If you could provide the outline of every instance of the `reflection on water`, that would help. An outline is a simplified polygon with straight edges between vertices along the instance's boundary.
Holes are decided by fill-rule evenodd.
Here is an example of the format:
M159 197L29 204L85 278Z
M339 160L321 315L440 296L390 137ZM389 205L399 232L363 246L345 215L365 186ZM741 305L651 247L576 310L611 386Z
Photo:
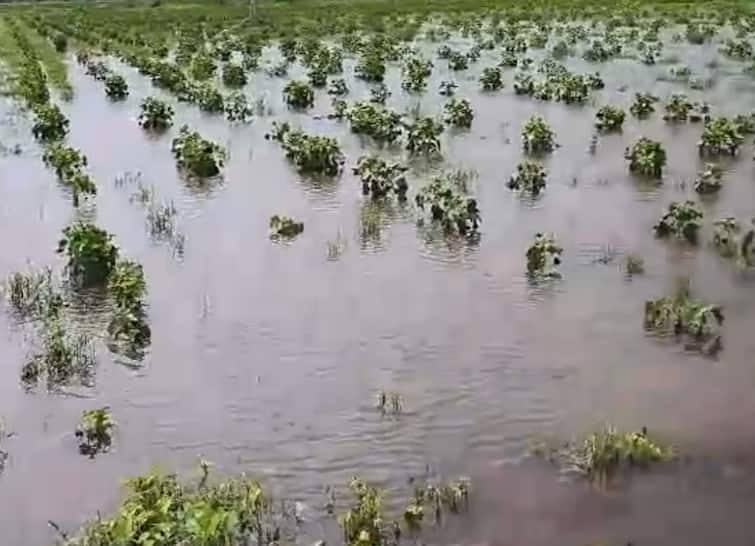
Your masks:
M647 122L627 118L623 134L601 136L593 156L588 152L596 107L609 102L628 106L635 89L665 97L682 86L659 78L669 66L644 67L621 59L599 66L607 87L596 94L595 104L580 108L514 97L508 72L503 93L479 95L477 76L494 58L486 51L478 64L453 77L478 114L469 133L443 135L444 165L413 165L408 205L378 210L365 201L350 165L371 146L350 134L346 124L328 120L329 98L322 92L310 114L288 113L281 100L282 81L259 74L248 85L250 95L268 97L269 109L309 130L337 136L349 161L337 181L304 180L295 173L276 144L264 139L271 117L236 127L177 103L177 127L186 122L230 149L222 182L200 187L178 175L170 150L171 132L158 139L147 138L135 121L141 99L157 92L133 69L118 67L129 79L131 97L120 105L108 102L100 86L71 65L76 100L62 106L71 120L71 144L85 151L99 190L93 220L116 235L124 254L143 263L148 279L152 348L140 369L117 365L101 343L95 387L84 398L25 394L17 383L27 344L7 313L0 313L0 411L17 435L5 446L11 455L0 485L0 526L9 545L49 544L48 518L73 529L87 516L115 506L119 479L158 465L191 474L199 455L214 461L222 472L246 471L263 477L278 490L316 505L325 485L344 485L353 473L397 491L429 464L443 475L473 475L475 507L468 520L450 520L438 541L495 544L583 544L603 540L613 544L711 544L716 537L729 544L748 544L755 531L751 513L755 404L752 275L742 275L705 245L697 249L653 239L652 226L670 201L692 195L691 181L701 164L695 150L701 126L667 127L657 115ZM61 228L77 217L19 120L0 126L1 141L20 144L23 154L0 156L0 275L35 265L64 265L55 251ZM637 480L610 494L559 481L552 469L519 462L533 437L570 438L607 420L629 429L648 424L695 460ZM642 328L643 300L667 294L678 276L691 276L694 293L725 308L724 350L714 361L646 336ZM444 240L426 226L419 228L411 204L413 192L441 168L474 168L482 221L479 241ZM543 161L550 173L544 195L531 202L504 187L521 156L519 128L533 112L546 116L561 146ZM128 171L139 172L162 200L175 202L185 239L184 259L178 261L167 246L153 244L144 228L144 213L113 180ZM717 70L718 80L704 95L720 114L746 112L755 107L754 86L723 61L716 69L704 68L710 50L669 43L666 52L698 71ZM72 432L81 411L95 405L109 404L119 425L113 451L95 462L78 456ZM707 221L725 215L752 217L755 198L753 163L745 156L730 163L721 196L704 204ZM537 231L554 231L565 250L561 281L533 286L524 274L524 252ZM641 135L663 140L670 157L664 184L650 186L628 177L623 149ZM268 218L280 212L304 222L305 230L292 244L274 245L268 240ZM401 393L407 411L400 419L383 419L374 408L374 396L380 388ZM424 116L440 113L443 101L434 91L450 74L440 61L420 105ZM644 256L647 275L626 281L619 265L628 251ZM407 112L416 101L400 91L398 66L390 68L391 106ZM336 261L327 259L325 244L341 231L347 248ZM94 328L104 327L88 306L71 310ZM364 83L348 81L352 101L369 95ZM595 70L579 59L572 62L577 70ZM16 119L5 104L2 120Z

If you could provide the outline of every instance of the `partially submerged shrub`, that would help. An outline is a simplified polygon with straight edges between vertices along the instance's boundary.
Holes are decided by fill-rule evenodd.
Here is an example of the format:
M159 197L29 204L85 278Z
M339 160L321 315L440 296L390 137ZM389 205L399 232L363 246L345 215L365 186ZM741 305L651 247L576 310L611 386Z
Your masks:
M219 174L226 158L226 152L222 147L211 141L204 139L198 132L190 130L185 124L181 129L178 137L173 140L171 149L179 167L200 178L211 177Z
M385 75L385 65L383 57L377 51L369 51L363 55L355 67L355 73L356 77L369 82L382 82Z
M443 124L430 117L418 118L414 123L407 125L407 138L406 149L412 154L425 154L430 155L440 153L440 142L439 137L442 133L444 129Z
M140 106L141 111L138 120L139 125L146 130L163 131L170 127L173 123L174 109L167 103L159 99L152 97L148 97L143 100Z
M503 83L500 69L496 67L486 67L483 71L480 77L480 82L481 86L484 91L495 91L500 89L503 87Z
M713 119L705 123L701 140L697 145L701 154L712 155L720 155L722 154L735 155L740 144L744 141L744 137L740 132L738 124L727 118L722 117Z
M81 454L94 458L97 454L108 451L111 447L113 430L116 424L108 407L105 407L97 409L89 410L84 410L79 423L76 428L75 434L79 441L79 450Z
M511 176L507 184L508 188L529 193L536 197L545 188L547 173L543 166L536 162L528 160L518 164L516 173Z
M543 117L534 115L525 123L522 129L522 138L524 150L531 153L548 152L552 151L555 146L555 134Z
M50 103L46 103L34 107L34 122L32 128L33 136L39 141L45 143L53 142L63 140L69 132L69 121L60 110L57 105Z
M722 184L723 170L719 165L712 163L706 163L704 169L697 174L694 184L695 191L701 194L709 194L714 193L720 190Z
M101 285L105 282L112 272L115 266L119 251L117 246L113 242L112 235L92 224L79 222L63 228L63 237L59 243L57 252L66 252L68 260L66 267L70 279L76 283L85 286Z
M739 264L745 267L751 267L755 266L755 229L751 228L744 233L739 222L733 216L715 221L714 224L713 244L721 255L727 258L735 258Z
M476 199L467 195L465 187L459 183L458 177L447 175L435 177L431 182L420 190L415 197L415 201L418 208L423 211L429 211L431 220L438 223L448 232L463 235L472 234L477 231L480 221L480 214Z
M738 60L746 60L753 57L753 47L747 39L736 40L728 39L726 42L722 50L725 55Z
M405 198L408 187L405 176L407 167L397 163L390 163L375 155L361 156L356 166L353 170L354 174L359 175L362 184L363 193L377 199L385 197L392 193L402 200Z
M620 131L622 127L625 118L625 114L624 110L618 107L608 105L600 108L596 114L596 121L595 125L598 130L603 132Z
M672 122L685 122L689 119L689 115L693 108L693 105L684 94L673 94L669 101L664 107L665 112L663 118L664 120Z
M669 461L673 456L673 452L670 448L664 447L650 439L645 428L640 431L631 433L620 432L612 426L606 426L601 430L591 434L581 442L569 444L557 453L556 457L567 471L577 472L590 480L605 483L620 471L636 467L646 468L652 464Z
M673 296L645 301L645 328L661 334L687 335L694 341L706 343L713 341L717 346L720 342L719 330L724 318L722 311L719 306L707 304L692 297L687 286L683 284Z
M233 63L229 63L224 66L222 74L222 81L227 87L236 88L243 87L247 82L247 77L244 68L240 65Z
M287 239L292 239L304 231L304 225L302 222L298 222L287 216L279 215L275 215L270 218L269 226L271 238L276 239L282 238Z
M87 164L87 158L78 150L67 146L59 142L55 142L46 149L43 155L43 160L46 166L53 169L61 182L73 190L74 201L74 205L78 205L80 195L96 195L97 189L93 179L84 171Z
M629 162L629 170L633 173L656 178L659 178L666 163L666 153L660 142L654 141L645 137L642 137L631 146L627 148L625 152L625 157Z
M129 94L128 86L125 79L120 74L110 73L105 80L105 90L108 97L113 100L124 100Z
M655 111L655 104L658 100L658 98L648 93L635 93L635 97L630 107L630 111L632 115L640 119L645 119L652 113Z
M556 278L561 276L557 269L561 262L561 256L563 249L556 242L554 235L545 233L537 233L533 242L528 249L526 253L527 267L527 273L531 276Z
M347 117L351 125L352 132L359 134L363 134L371 137L380 143L392 143L401 135L402 127L401 115L392 110L374 105L369 103L361 102L352 106L347 113Z
M225 103L225 116L227 121L232 122L245 123L251 120L254 112L245 95L241 92L234 92L227 97Z
M310 85L307 82L292 80L284 88L283 93L285 102L290 106L296 108L305 109L311 107L314 103L314 91Z
M444 122L455 127L466 128L470 128L474 117L474 112L470 103L467 99L461 98L463 99L452 99L444 105Z
M300 129L292 129L288 123L274 124L272 138L280 142L287 156L296 166L299 171L306 174L318 174L334 176L340 173L344 159L337 140L329 137L308 135Z
M453 71L457 71L466 70L468 67L469 61L468 57L461 52L457 51L452 51L448 57L448 65L449 69Z
M697 242L697 235L700 228L703 214L698 205L692 201L687 200L683 202L672 202L669 206L667 211L655 226L654 229L657 236L663 238L671 236L681 239L685 239L692 243Z
M432 62L428 60L416 57L411 57L403 68L403 76L402 87L406 90L413 93L418 93L425 90L427 84L427 80L432 72Z
M194 89L192 99L199 107L204 112L215 114L222 113L224 110L224 101L223 96L217 88L208 82L199 86Z

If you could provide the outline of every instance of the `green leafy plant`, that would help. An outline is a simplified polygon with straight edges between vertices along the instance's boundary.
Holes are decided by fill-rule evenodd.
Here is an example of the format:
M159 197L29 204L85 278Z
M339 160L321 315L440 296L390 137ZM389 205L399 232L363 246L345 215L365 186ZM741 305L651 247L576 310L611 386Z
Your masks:
M307 82L292 80L284 87L283 94L285 102L290 106L296 108L305 109L311 107L314 103L314 91L310 85Z
M193 59L189 69L189 72L192 78L198 81L205 81L211 78L215 74L216 68L215 62L210 56L203 53L200 53Z
M411 57L403 67L403 76L402 87L407 91L413 93L423 92L427 84L427 80L432 72L432 62L428 60L417 57Z
M461 98L463 99L450 99L444 106L444 122L455 127L466 128L470 128L474 117L474 112L470 103L467 99Z
M630 111L632 115L640 119L644 119L646 118L655 111L655 104L658 100L658 98L648 93L636 93L632 104L630 107Z
M127 82L120 74L110 73L105 79L105 87L106 95L112 100L124 100L129 94Z
M360 177L364 195L369 195L374 199L379 199L387 196L392 193L401 200L405 199L408 186L405 176L407 167L397 163L390 163L375 155L367 155L359 158L357 165L352 171Z
M104 407L98 409L84 410L79 423L76 428L75 434L79 441L79 450L81 454L94 458L97 454L108 451L112 444L112 434L116 424L108 407Z
M736 40L729 39L726 42L722 51L726 56L740 60L745 60L753 58L753 47L747 39Z
M384 78L386 69L383 57L379 52L372 50L365 53L361 58L355 67L355 76L368 82L382 82Z
M368 485L355 476L350 482L349 487L356 498L356 502L339 519L345 543L351 546L381 546L387 543L388 531L384 516L382 504L382 496L378 490Z
M511 176L507 184L508 188L530 193L531 195L536 196L545 188L546 184L547 173L543 166L536 162L528 160L518 164L516 173Z
M740 132L738 124L727 118L722 117L713 119L705 123L701 140L698 144L698 148L701 154L710 155L720 155L722 154L735 155L740 144L744 141L744 137Z
M531 276L541 277L545 278L549 277L554 278L561 277L557 270L561 262L561 256L563 249L556 242L555 238L552 234L540 233L536 233L534 240L526 252L527 269L527 273Z
M744 233L740 224L734 217L729 217L718 220L714 222L713 244L721 255L727 258L735 258L739 264L745 267L751 267L755 266L755 229L751 228Z
M139 125L146 130L159 131L167 130L173 124L174 109L170 105L163 101L153 97L147 97L142 102L140 106L141 111L138 120Z
M687 284L682 284L673 296L645 301L645 328L660 334L686 335L696 341L707 342L714 340L718 344L720 326L723 322L724 318L722 310L719 306L706 304L692 297Z
M78 207L80 195L91 196L96 195L97 189L93 180L84 170L87 164L87 159L80 151L65 145L60 142L56 142L47 147L43 156L43 160L46 165L54 170L61 182L72 189L74 205Z
M202 178L211 177L219 174L227 156L225 150L217 144L204 138L197 132L191 130L185 125L180 129L179 136L173 140L171 148L179 168L185 170L195 176Z
M407 136L406 149L412 154L420 154L431 155L440 153L440 142L439 137L444 130L443 124L430 117L416 119L413 123L407 125Z
M639 431L631 433L624 433L611 426L605 426L604 428L587 436L582 442L569 444L556 455L566 470L581 474L593 482L606 483L621 470L636 467L645 468L653 464L666 462L672 459L674 454L672 449L661 445L652 440L644 427Z
M108 518L99 517L87 524L77 535L65 541L65 546L101 546L118 544L147 545L189 544L199 546L215 546L254 543L260 546L272 546L280 541L281 525L295 518L286 511L278 510L258 482L244 476L219 483L210 483L209 462L201 461L202 477L197 485L181 485L175 476L155 472L133 478L126 482L128 492L117 512Z
M466 185L461 178L452 173L436 177L419 191L415 197L416 206L422 211L429 211L431 220L442 226L446 232L466 235L475 233L478 229L481 219L476 199L467 195Z
M226 118L229 122L248 123L252 118L254 112L245 95L241 92L235 92L227 96L225 102L225 114Z
M596 114L596 120L595 127L600 131L605 132L620 131L622 127L625 118L625 114L624 110L618 107L608 105L600 108Z
M302 222L298 222L287 216L279 215L275 215L270 218L269 225L272 239L292 239L304 231L304 225Z
M243 87L247 82L247 78L245 70L242 66L234 63L228 63L223 67L222 76L222 81L227 87L236 88Z
M701 226L701 222L703 214L698 205L692 201L687 200L683 202L672 202L664 214L654 228L656 235L662 238L673 236L680 239L685 239L692 243L696 243L698 232Z
M57 253L65 252L68 259L66 268L70 279L78 284L85 286L102 285L113 271L118 257L118 247L112 242L112 235L92 224L79 222L63 228L63 237L59 243Z
M455 71L459 71L468 69L469 60L467 56L461 52L457 51L452 51L447 58L448 62L448 66L450 70Z
M69 121L55 104L49 103L45 103L34 107L34 122L32 128L32 132L34 137L41 142L46 143L59 141L64 139L68 133L69 129Z
M697 174L694 184L695 191L701 194L710 194L719 191L722 185L723 170L719 165L712 163L706 163L704 169Z
M484 91L495 91L500 89L503 87L503 83L500 69L496 67L486 67L483 71L480 77L480 82L481 86Z
M665 120L671 122L685 122L689 119L689 115L693 108L693 105L684 94L673 94L669 101L664 107L665 112L663 118Z
M392 110L374 105L370 103L361 102L353 105L347 113L347 117L351 125L352 132L369 136L380 143L391 143L398 139L402 131L402 122L400 114Z
M532 115L525 124L522 129L522 138L524 150L531 153L551 152L555 146L555 134L543 117L536 115Z
M214 114L222 113L224 110L224 99L222 94L215 86L208 82L207 82L196 87L193 92L192 101L196 103L203 112Z
M629 168L630 172L650 177L659 178L666 163L666 153L661 143L642 136L632 146L627 148L625 152L625 157L629 162Z
M274 124L272 138L280 142L287 156L296 166L300 172L308 174L319 174L334 176L340 173L343 164L344 158L336 139L322 136L311 136L298 129L292 129L288 123Z

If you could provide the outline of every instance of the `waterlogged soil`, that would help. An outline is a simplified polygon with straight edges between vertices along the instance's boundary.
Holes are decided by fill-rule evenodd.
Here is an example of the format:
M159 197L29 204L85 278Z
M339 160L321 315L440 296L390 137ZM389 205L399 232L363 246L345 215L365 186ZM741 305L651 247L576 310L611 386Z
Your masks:
M375 146L350 134L346 122L328 121L329 97L322 90L309 113L290 113L281 102L283 81L257 73L247 88L248 96L264 97L272 113L237 127L188 105L176 104L176 127L160 138L148 137L135 122L144 96L163 95L133 69L113 61L111 66L126 76L132 93L124 103L110 103L103 88L70 60L70 77L77 95L61 107L72 122L69 142L85 152L98 187L96 206L75 211L66 193L44 167L25 118L8 100L1 107L0 141L22 151L0 157L0 275L46 265L63 268L55 249L62 228L76 218L88 218L114 234L124 254L143 263L148 282L152 346L143 362L114 358L100 341L95 386L53 395L23 391L18 373L35 340L29 328L0 312L0 411L13 435L2 443L11 456L0 480L0 527L5 545L40 546L55 540L48 519L71 531L100 510L104 515L118 506L121 479L158 466L194 478L199 457L212 460L219 474L248 473L262 478L277 494L299 500L308 508L306 540L333 532L335 523L319 520L325 485L343 486L354 473L399 495L411 476L473 477L473 505L468 517L451 520L435 541L500 544L584 544L600 540L616 544L751 544L755 526L751 515L755 489L755 336L755 278L719 257L708 244L712 220L731 214L746 222L755 212L755 176L749 139L738 158L726 161L725 185L718 196L702 201L707 224L699 248L654 239L652 227L670 201L692 197L701 124L666 125L658 112L647 122L628 117L622 133L601 137L593 156L588 152L596 107L611 102L627 109L636 90L665 97L680 90L712 104L714 114L730 115L755 109L755 85L737 63L722 59L710 69L717 47L667 43L663 55L675 55L697 75L714 77L713 87L702 92L663 79L671 64L648 66L622 59L594 66L573 58L567 63L578 71L600 71L607 85L590 104L577 108L513 95L513 71L505 72L506 89L481 95L477 81L481 69L498 61L487 51L469 70L453 74L438 60L426 93L414 98L401 91L399 67L388 69L389 107L440 114L439 81L454 78L477 113L471 131L444 133L442 163L416 162L410 172L411 195L440 168L474 169L482 219L479 242L447 241L418 226L411 205L382 212L379 233L362 234L361 219L368 204L350 167ZM531 442L543 439L566 440L607 421L632 430L646 424L654 435L677 446L684 459L663 471L640 475L607 493L562 478L549 466L524 459ZM716 358L704 357L673 341L650 337L642 328L644 300L669 294L678 276L689 276L695 294L724 308L723 349ZM338 137L348 166L337 180L313 180L298 176L276 143L264 139L273 119L289 119L310 132ZM555 130L560 147L545 159L549 184L540 199L523 199L504 186L522 156L519 128L534 112L543 115ZM222 179L200 184L179 177L169 144L183 122L230 149ZM115 184L127 171L153 189L158 201L173 202L185 241L183 254L149 236L134 176ZM78 454L73 433L82 409L109 405L118 425L112 451L91 460ZM533 286L524 273L526 248L537 231L553 231L565 249L561 280ZM639 181L628 175L623 149L642 135L661 140L670 157L661 186ZM304 233L288 245L268 239L268 218L278 212L304 221ZM75 323L103 338L105 321L92 297L74 306ZM380 416L374 405L379 388L402 394L405 412L398 418ZM619 267L628 251L643 255L647 274L627 280ZM353 60L344 62L352 101L368 97L367 85L352 79ZM328 259L327 243L340 235L347 244L338 259ZM401 148L382 153L402 158Z

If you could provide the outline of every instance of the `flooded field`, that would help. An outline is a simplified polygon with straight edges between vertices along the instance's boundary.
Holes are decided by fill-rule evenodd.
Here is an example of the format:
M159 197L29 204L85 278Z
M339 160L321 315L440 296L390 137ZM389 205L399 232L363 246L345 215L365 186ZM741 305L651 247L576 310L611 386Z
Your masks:
M78 295L68 312L72 321L95 337L98 361L92 386L53 393L22 388L20 370L36 343L31 329L9 310L0 314L0 413L10 434L1 445L9 454L0 482L0 543L16 546L50 545L57 538L48 520L71 532L99 511L107 515L119 506L121 479L159 467L195 478L200 457L212 461L221 476L245 472L306 507L302 544L339 533L336 522L318 518L325 486L342 486L355 474L391 492L405 491L408 478L427 475L472 477L472 510L425 537L430 543L527 544L747 545L755 541L755 365L755 274L720 256L710 243L713 220L731 215L745 221L755 215L755 168L750 135L736 157L723 159L724 183L717 195L698 197L691 186L706 161L696 153L704 124L663 122L663 105L674 92L708 102L715 117L755 111L755 80L719 53L720 41L696 47L673 39L674 28L663 30L664 61L648 67L634 59L614 58L596 66L574 54L563 63L578 73L599 71L606 85L581 106L541 101L512 93L514 70L503 70L504 89L494 93L480 91L479 74L501 58L498 51L482 51L480 60L455 74L436 58L425 94L413 95L401 89L401 65L389 64L384 82L392 93L385 104L400 112L440 117L445 99L436 92L441 81L453 79L476 113L469 131L447 129L441 137L442 160L408 159L409 200L376 210L352 170L360 156L379 148L350 131L348 121L330 119L330 96L318 89L313 107L303 113L287 109L281 93L288 80L252 72L244 93L264 100L266 110L249 124L233 124L174 98L126 63L104 56L108 66L127 79L128 99L113 103L70 53L66 57L74 99L58 103L71 124L68 144L85 152L97 189L96 200L72 208L70 195L45 166L27 114L8 96L0 106L0 140L7 151L0 159L0 277L48 265L60 276L66 260L55 252L64 227L81 218L112 232L123 254L144 265L151 344L141 361L112 354L105 344L107 321L96 294ZM560 477L557 468L527 456L533 443L578 438L608 422L632 431L644 427L682 454L675 463L636 475L607 491ZM643 329L645 301L671 294L679 277L689 278L693 294L724 309L721 350L711 357ZM481 210L478 238L448 238L418 223L414 194L434 176L447 169L475 170L472 189ZM277 120L336 138L347 160L342 175L330 178L301 176L267 134ZM532 114L542 115L554 130L558 148L542 158L549 180L540 197L523 197L505 186L523 156L520 131ZM229 157L219 178L192 182L177 171L170 144L183 124L227 148ZM112 450L94 459L79 455L74 431L82 410L108 405L117 423ZM697 200L705 216L698 246L654 237L653 228L671 201ZM597 107L610 103L628 110L636 91L661 97L654 115L644 121L628 115L620 133L601 135L590 153ZM527 276L525 254L536 232L554 232L563 248L561 278L535 283ZM623 152L642 135L662 142L669 158L660 185L630 175ZM139 192L147 188L157 203L174 203L179 241L152 238ZM175 108L175 125L161 136L147 135L137 123L140 102L150 96L163 98ZM304 223L304 232L289 242L270 241L268 222L272 214L287 214ZM353 76L356 59L346 56L343 68L351 102L369 98L369 85ZM667 77L672 66L687 66L713 84L701 91ZM380 390L399 393L404 407L399 416L382 415L374 406ZM627 278L622 267L628 253L642 255L647 273ZM443 43L464 51L474 42L455 34ZM439 45L417 37L417 49L430 59ZM399 145L379 151L385 158L407 159ZM264 48L260 65L279 58L275 47ZM287 78L306 78L307 70L296 61Z

